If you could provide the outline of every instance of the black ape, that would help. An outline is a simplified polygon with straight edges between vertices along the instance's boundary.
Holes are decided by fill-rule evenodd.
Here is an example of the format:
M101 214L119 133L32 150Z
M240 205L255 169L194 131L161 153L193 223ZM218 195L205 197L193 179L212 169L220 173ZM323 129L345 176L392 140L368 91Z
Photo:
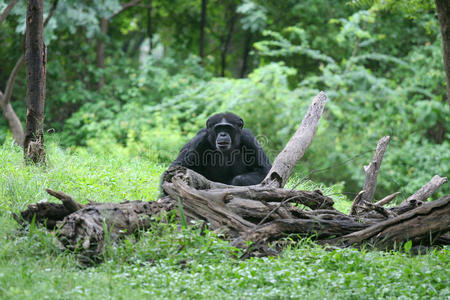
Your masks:
M271 167L270 161L264 151L249 129L243 129L244 123L240 117L232 113L221 113L211 116L206 123L206 128L200 130L194 138L182 147L178 156L171 166L180 165L193 170L210 180L227 184L244 186L258 184L265 178Z

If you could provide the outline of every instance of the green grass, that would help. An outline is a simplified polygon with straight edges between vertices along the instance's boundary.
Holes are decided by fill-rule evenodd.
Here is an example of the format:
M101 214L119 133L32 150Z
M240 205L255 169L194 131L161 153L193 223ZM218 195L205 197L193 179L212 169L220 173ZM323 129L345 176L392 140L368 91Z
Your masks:
M84 149L62 150L50 141L47 148L49 165L46 169L22 165L22 151L8 143L0 147L0 299L127 299L131 298L142 299L214 298L221 299L251 298L346 299L430 299L448 299L450 295L450 251L446 249L432 252L422 256L413 256L408 253L345 249L325 249L305 240L283 252L280 257L252 259L244 261L238 260L239 250L233 248L209 231L202 236L196 226L181 230L176 224L157 223L151 230L144 232L138 240L131 238L116 245L109 245L104 255L104 263L87 268L78 262L74 254L62 252L58 249L51 234L41 228L31 227L30 232L21 232L11 217L11 212L19 212L28 204L43 200L55 201L44 192L46 187L67 192L83 203L89 199L101 202L141 199L149 201L157 198L159 177L165 167L148 160L130 155L125 148L115 145L99 145ZM350 202L341 194L342 184L331 187L320 187L324 193L333 197L339 209L347 210ZM319 187L311 182L302 183L301 188L314 190ZM295 179L288 185L295 186Z

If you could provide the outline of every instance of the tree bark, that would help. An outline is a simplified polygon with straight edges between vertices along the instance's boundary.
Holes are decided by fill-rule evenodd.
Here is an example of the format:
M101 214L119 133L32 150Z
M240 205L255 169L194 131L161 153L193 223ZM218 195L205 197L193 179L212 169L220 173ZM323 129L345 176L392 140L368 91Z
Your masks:
M46 48L44 44L43 35L44 24L43 15L43 0L29 0L27 7L26 38L26 49L25 53L26 63L27 89L27 104L26 127L24 142L24 155L26 163L30 162L39 163L45 163L44 137L43 134L44 116L45 100L46 74Z
M102 252L108 242L115 242L127 235L131 234L135 234L140 230L145 230L151 226L151 218L156 215L160 215L176 208L175 204L164 200L156 202L132 201L125 201L121 203L91 203L87 205L83 205L64 193L46 189L49 194L59 199L63 203L43 202L29 205L26 211L21 212L20 217L14 214L13 216L16 221L23 225L33 222L44 225L50 230L58 228L57 233L58 239L65 248L71 250L77 250L81 259L85 262L89 262Z
M207 12L207 0L202 0L201 5L201 11L200 30L200 35L199 50L199 54L201 61L202 64L204 64L204 53L205 33L206 24Z
M439 22L440 22L440 27L442 36L443 46L443 55L444 67L446 75L447 91L447 100L450 105L450 2L447 0L436 0L436 4Z

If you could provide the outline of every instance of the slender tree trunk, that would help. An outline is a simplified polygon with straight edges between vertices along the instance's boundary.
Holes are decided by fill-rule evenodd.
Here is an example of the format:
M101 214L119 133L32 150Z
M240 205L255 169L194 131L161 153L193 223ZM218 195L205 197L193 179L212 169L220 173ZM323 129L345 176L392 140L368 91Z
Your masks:
M17 61L9 77L5 90L5 95L0 90L0 107L2 110L4 116L7 121L13 135L13 138L16 144L23 146L24 140L24 133L22 125L10 102L14 86L15 80L21 68L25 62L25 56L26 55L22 54ZM17 1L11 1L7 8L6 7L0 18L0 26L2 21L6 18ZM54 0L51 9L44 22L44 27L46 26L53 14L56 9L59 0Z
M10 103L8 102L6 105L2 105L2 111L4 116L7 121L11 131L13 135L14 142L19 146L23 146L23 142L24 136L23 128L19 118L18 117ZM3 96L1 92L0 93L0 98Z
M232 37L234 30L234 26L236 21L237 15L235 12L235 8L233 6L232 11L232 15L229 21L228 31L225 39L223 45L221 53L221 76L223 77L225 76L226 64L226 57L228 50Z
M18 73L25 61L25 57L23 53L16 63L10 75L6 85L5 94L0 91L0 107L2 110L4 116L7 121L13 135L13 138L16 144L23 147L24 137L24 133L22 125L10 102L15 81Z
M207 4L207 0L202 0L201 7L201 13L200 32L200 38L199 51L199 55L201 59L201 63L203 64L204 56L204 44L205 34L206 20L207 14L206 16Z
M446 75L447 89L447 100L450 104L450 1L446 0L436 0L436 5L437 9L438 17L440 24L441 31L443 44L443 49L444 67Z
M104 69L105 65L105 40L107 35L109 22L107 18L102 17L100 21L100 28L101 36L97 39L96 56L96 67L100 69ZM102 73L99 79L97 86L97 89L100 90L102 89L105 83L104 77Z
M247 72L247 69L249 54L251 50L252 38L252 32L250 31L248 31L245 43L242 64L240 72L240 78L244 78Z
M26 127L24 143L24 156L26 162L42 163L45 162L45 157L43 131L45 99L46 75L46 48L44 44L43 35L44 24L43 17L43 12L44 0L28 0L27 9L26 36L26 48L25 52L26 64L27 90L26 100L27 104Z
M152 22L152 16L153 0L149 0L149 5L147 9L147 34L149 38L150 51L151 50L153 49L153 42L152 37L153 39Z

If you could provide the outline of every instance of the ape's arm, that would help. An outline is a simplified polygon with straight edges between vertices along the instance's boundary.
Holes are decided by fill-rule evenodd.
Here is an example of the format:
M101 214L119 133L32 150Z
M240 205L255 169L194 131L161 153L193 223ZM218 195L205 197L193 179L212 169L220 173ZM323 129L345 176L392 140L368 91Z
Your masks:
M177 165L179 165L190 168L195 167L200 165L202 152L203 152L208 142L207 137L207 129L201 129L196 136L183 146L180 151L177 158L171 163L170 167Z
M241 140L242 158L249 172L238 175L234 177L231 183L233 185L239 185L241 186L259 184L263 180L271 168L271 164L269 159L263 149L254 136L251 131L247 129L243 129L242 132Z

